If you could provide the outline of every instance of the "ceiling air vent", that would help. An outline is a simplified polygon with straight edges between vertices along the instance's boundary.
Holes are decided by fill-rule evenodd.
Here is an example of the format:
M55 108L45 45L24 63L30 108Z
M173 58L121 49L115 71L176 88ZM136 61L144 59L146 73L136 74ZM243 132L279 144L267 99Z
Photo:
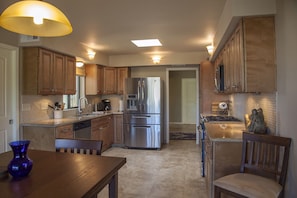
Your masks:
M25 43L36 42L40 42L40 37L36 36L26 35L22 35L21 33L20 38L20 43Z

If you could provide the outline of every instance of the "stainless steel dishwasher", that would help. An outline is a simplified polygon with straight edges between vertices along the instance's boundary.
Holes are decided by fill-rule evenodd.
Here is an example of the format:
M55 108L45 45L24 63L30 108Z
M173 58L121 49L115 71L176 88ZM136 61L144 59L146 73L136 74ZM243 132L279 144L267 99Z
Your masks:
M84 120L86 121L81 121L73 124L74 136L75 139L91 139L91 120Z

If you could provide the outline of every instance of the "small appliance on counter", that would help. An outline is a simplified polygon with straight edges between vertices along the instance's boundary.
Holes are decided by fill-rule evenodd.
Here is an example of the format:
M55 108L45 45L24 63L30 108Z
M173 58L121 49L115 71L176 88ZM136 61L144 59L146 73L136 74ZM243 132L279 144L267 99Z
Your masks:
M104 99L102 100L103 106L103 110L108 111L106 110L111 110L112 108L111 107L111 103L109 99Z

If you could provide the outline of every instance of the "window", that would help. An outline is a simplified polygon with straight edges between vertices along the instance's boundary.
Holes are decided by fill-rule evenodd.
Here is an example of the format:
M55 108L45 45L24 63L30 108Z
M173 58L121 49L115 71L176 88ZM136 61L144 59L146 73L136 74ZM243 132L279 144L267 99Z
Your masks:
M76 76L76 94L74 95L63 95L63 103L65 104L64 108L67 109L76 108L78 107L79 99L80 98L84 96L85 90L84 92L85 86L85 77L83 76Z

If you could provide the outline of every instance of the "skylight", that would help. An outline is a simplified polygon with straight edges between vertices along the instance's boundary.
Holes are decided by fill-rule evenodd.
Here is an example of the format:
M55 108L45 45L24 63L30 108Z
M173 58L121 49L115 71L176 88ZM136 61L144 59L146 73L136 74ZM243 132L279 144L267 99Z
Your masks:
M131 40L131 42L135 44L138 47L149 47L162 46L161 42L157 39L146 39L144 40Z

